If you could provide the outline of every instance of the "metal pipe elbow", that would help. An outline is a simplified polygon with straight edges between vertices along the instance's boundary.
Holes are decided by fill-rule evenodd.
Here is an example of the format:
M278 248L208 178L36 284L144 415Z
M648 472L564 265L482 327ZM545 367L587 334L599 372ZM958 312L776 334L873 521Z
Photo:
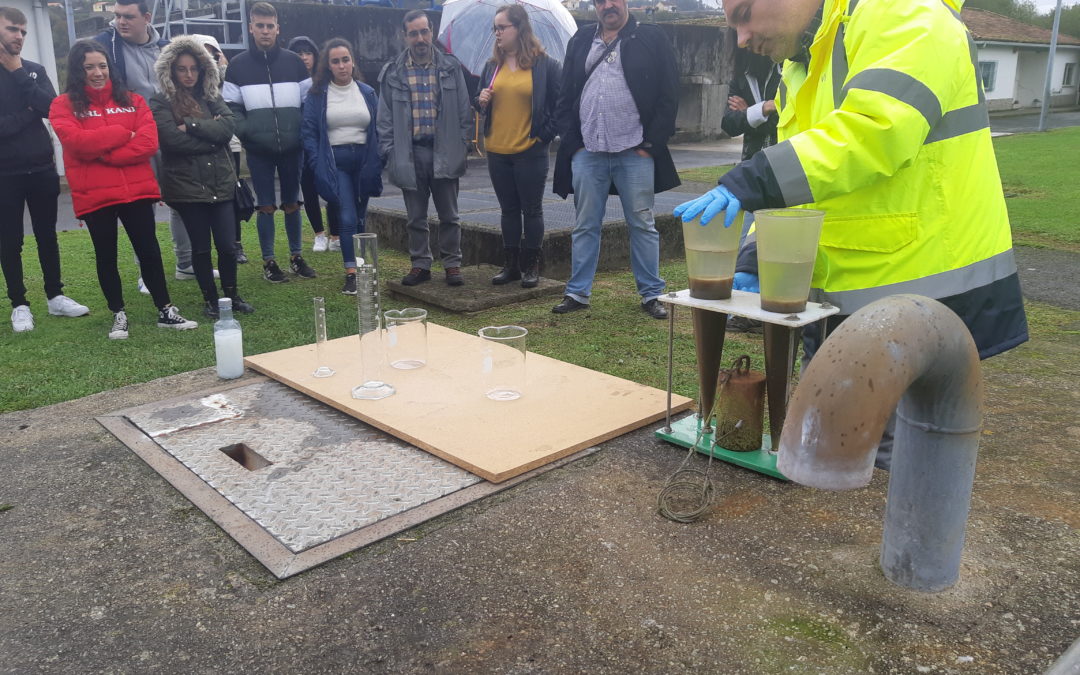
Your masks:
M918 295L896 295L881 299L853 313L825 341L805 371L791 400L780 442L777 468L791 480L813 487L840 490L864 487L871 481L877 446L890 416L900 402L900 423L931 432L953 433L963 429L968 437L982 425L982 384L977 350L967 327L955 313L937 301ZM896 454L905 452L897 443Z

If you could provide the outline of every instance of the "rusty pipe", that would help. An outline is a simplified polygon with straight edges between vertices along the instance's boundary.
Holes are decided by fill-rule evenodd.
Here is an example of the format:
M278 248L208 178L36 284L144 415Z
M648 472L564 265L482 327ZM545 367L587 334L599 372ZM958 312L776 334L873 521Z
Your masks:
M897 423L884 526L881 565L888 579L900 585L924 591L940 591L956 582L970 501L982 415L982 383L977 350L967 328L957 315L939 302L917 295L896 295L874 302L851 315L823 344L810 363L791 401L781 439L777 468L790 479L814 487L837 490L863 487L870 482L877 445L893 410L897 411Z

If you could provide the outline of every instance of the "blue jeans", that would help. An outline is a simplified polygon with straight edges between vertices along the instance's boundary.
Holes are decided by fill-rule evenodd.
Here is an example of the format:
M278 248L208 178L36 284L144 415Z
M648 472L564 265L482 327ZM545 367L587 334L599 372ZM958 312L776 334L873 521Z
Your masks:
M630 239L631 267L643 303L657 298L664 292L666 283L659 275L659 236L653 215L654 195L654 163L652 158L640 156L632 149L617 153L591 152L583 148L572 157L572 178L577 219L572 234L572 272L564 293L578 302L588 304L592 285L599 259L602 223L610 187L613 183L619 194Z
M366 213L369 197L360 193L359 181L365 152L364 146L359 144L348 144L331 147L338 173L338 202L332 206L338 210L339 228L341 251L345 269L356 268L353 234L365 232Z
M286 212L284 216L285 228L291 255L298 255L302 250L301 227L301 217L298 204L300 188L301 152L297 152L280 155L260 155L249 152L247 159L257 207L278 205L274 179L276 170L280 185L280 202L282 206L293 206L297 209L291 213ZM262 257L264 261L275 258L274 249L275 230L273 213L257 212L256 224Z

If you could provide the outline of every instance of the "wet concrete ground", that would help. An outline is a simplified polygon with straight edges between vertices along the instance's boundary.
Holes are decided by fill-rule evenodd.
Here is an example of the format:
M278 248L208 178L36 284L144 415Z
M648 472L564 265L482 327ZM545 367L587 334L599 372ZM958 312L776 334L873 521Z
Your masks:
M1080 635L1080 425L1075 412L1080 406L1080 312L1040 312L1030 343L986 362L987 411L960 583L942 594L924 595L891 586L876 567L887 478L879 472L867 489L834 494L787 484L726 465L713 464L717 502L704 521L682 526L656 515L655 497L684 454L643 430L608 442L592 457L281 583L94 421L94 415L210 387L218 382L209 368L37 410L0 415L0 503L11 506L0 513L0 672L322 672L675 673L1040 673ZM1061 283L1076 283L1076 255L1055 270Z
M96 415L216 385L210 368L40 409L0 415L0 673L153 672L844 673L1040 673L1080 635L1080 370L1080 255L1019 248L1018 257L1026 295L1060 309L1039 313L1031 342L985 363L987 409L960 583L941 594L925 595L890 586L876 566L888 475L878 473L869 488L845 493L818 492L717 463L712 468L717 504L702 522L681 526L655 513L655 496L683 458L682 451L640 431L604 444L597 455L281 583L93 420Z

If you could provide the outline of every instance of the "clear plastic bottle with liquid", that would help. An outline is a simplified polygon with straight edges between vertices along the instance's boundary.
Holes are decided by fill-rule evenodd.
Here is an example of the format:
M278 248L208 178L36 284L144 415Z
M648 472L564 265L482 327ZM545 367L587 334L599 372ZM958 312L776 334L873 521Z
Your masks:
M214 336L216 356L216 367L218 376L223 379L234 379L240 377L244 371L242 330L240 324L233 316L232 300L228 298L222 298L218 300L219 310L219 318L214 325Z

